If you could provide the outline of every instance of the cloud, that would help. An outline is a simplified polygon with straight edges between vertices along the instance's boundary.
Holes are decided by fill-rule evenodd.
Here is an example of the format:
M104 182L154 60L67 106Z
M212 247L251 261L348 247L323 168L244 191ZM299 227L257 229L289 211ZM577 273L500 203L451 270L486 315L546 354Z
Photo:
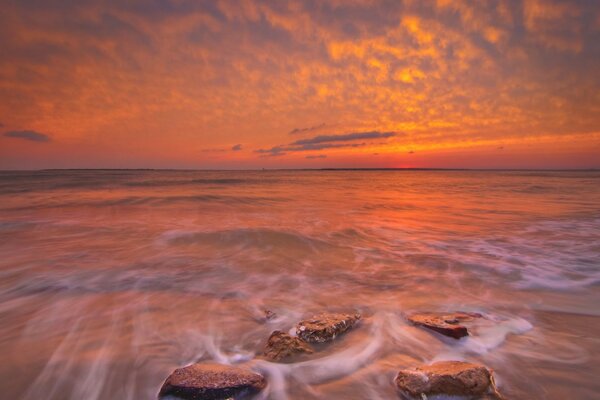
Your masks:
M358 132L336 135L322 135L310 138L298 140L286 145L281 145L275 146L269 149L261 149L255 150L256 153L263 154L263 156L279 156L284 155L288 152L314 151L327 149L340 148L349 148L365 146L367 143L363 142L359 143L338 143L341 142L351 142L359 140L381 138L387 138L396 136L395 132L366 131L368 132Z
M287 149L284 148L280 146L276 146L269 149L258 149L254 152L260 154L260 157L274 157L283 156L287 154Z
M40 142L48 142L52 140L48 135L38 132L31 130L22 130L20 131L9 131L4 134L4 136L13 138L17 138L31 141Z
M280 156L287 154L287 149L281 146L275 146L269 149L258 149L253 152L260 154L261 154L261 157Z
M295 128L289 132L290 135L301 134L316 131L321 129L325 127L326 125L325 123L321 123L321 124L305 128Z
M301 160L315 148L290 142L307 139L314 145L355 143L330 137L362 130L403 132L404 144L396 139L352 139L369 142L362 155L350 150L340 163L378 151L387 159L404 156L413 145L425 160L446 149L482 146L491 151L504 144L509 150L524 137L555 142L553 138L579 134L574 144L588 155L594 148L600 123L598 62L599 8L597 2L581 0L534 0L481 2L360 0L323 2L288 0L259 2L230 0L196 1L103 2L87 0L73 7L67 2L29 1L5 2L0 17L0 118L8 121L0 134L15 128L15 121L36 121L35 125L16 125L48 132L69 125L69 141L60 144L61 156L47 155L44 166L60 165L68 143L78 143L108 166L115 162L115 152L123 152L140 163L158 159L204 167L213 165L211 157L228 166L251 165L242 155L263 146L265 155L300 154ZM12 148L0 146L0 167L6 164ZM575 154L573 148L556 146L556 154ZM26 165L27 148L13 158ZM144 131L145 145L133 152L140 134ZM230 145L243 142L243 150L235 152ZM552 159L535 153L536 159Z
M391 137L396 136L396 132L388 132L371 131L367 132L357 132L338 135L325 135L317 136L312 138L299 140L292 143L292 145L303 145L323 143L360 140L382 138L387 138Z
M257 153L262 154L266 156L279 156L287 154L287 152L293 152L314 151L327 149L340 148L352 148L365 146L367 143L348 143L344 144L326 143L321 143L297 145L294 144L286 146L275 146L269 149L260 149L254 151Z
M327 158L327 155L321 154L319 155L308 155L304 158L309 159L322 159Z
M222 153L230 151L238 151L242 150L242 146L241 144L237 144L229 148L209 148L201 150L202 152L209 153Z
M335 148L352 147L359 147L367 145L363 142L364 143L344 144L320 143L311 144L311 143L298 146L292 146L286 149L292 151L304 151L319 150Z

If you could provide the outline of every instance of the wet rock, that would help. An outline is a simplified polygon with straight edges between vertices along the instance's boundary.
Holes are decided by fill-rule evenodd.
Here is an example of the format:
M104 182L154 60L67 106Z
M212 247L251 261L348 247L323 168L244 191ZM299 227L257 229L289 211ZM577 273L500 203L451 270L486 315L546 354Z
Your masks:
M258 392L266 386L266 382L263 376L248 370L230 366L217 364L193 364L186 367L177 369L170 375L164 383L159 393L159 398L169 395L178 397L183 399L200 400L238 399Z
M265 309L264 312L264 317L266 321L268 321L276 318L277 316L278 315L274 312L268 309Z
M408 317L408 321L414 324L437 332L456 339L469 335L468 328L461 323L472 321L477 318L482 318L482 315L478 313L457 312L453 313L420 313L414 314Z
M306 353L313 353L313 349L305 342L297 337L294 337L284 332L276 330L270 336L264 351L264 357L273 361L278 361L297 354Z
M258 309L254 310L251 310L251 317L257 322L262 323L264 324L276 319L278 316L276 313L268 309Z
M442 395L465 396L471 399L474 395L478 399L487 394L495 398L500 398L494 386L492 372L484 366L467 362L453 361L442 361L430 365L418 367L410 370L400 370L395 380L395 384L405 398L416 398L420 399L425 395Z
M298 323L296 327L296 333L298 337L307 342L312 343L321 343L333 340L335 337L351 328L360 320L361 314L329 313L323 313Z

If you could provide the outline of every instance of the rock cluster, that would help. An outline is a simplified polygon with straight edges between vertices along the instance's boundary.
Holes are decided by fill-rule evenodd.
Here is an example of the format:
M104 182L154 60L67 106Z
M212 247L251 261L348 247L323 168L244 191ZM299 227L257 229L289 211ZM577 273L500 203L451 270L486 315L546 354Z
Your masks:
M463 324L484 316L478 313L457 312L451 313L438 313L428 312L426 313L421 313L413 314L407 318L409 322L413 323L414 325L423 327L453 338L458 339L469 335L468 327Z
M186 367L176 369L165 381L159 393L159 398L169 395L192 400L217 400L234 399L258 393L267 385L263 376L248 370L219 364L193 364Z
M457 396L473 399L503 399L496 390L492 371L481 364L458 361L443 361L399 371L394 381L395 386L404 399L422 399L432 395ZM160 390L159 397L170 396L193 400L213 400L240 399L257 393L266 387L266 380L262 375L246 369L224 365L208 364L195 364L175 370L167 379ZM277 330L270 335L264 350L264 358L277 362L298 354L311 354L315 350L307 343L322 343L330 341L353 327L361 318L360 314L330 313L323 313L299 322L296 326L296 336ZM445 313L430 313L411 314L408 319L411 323L457 339L469 335L468 329L464 324L484 317L480 314L463 312Z
M443 361L409 370L400 370L395 379L395 383L402 396L408 399L441 394L446 395L461 396L469 398L478 397L487 394L497 394L493 381L492 372L482 365L457 361Z
M182 368L176 369L165 381L159 393L159 398L166 396L175 396L182 399L199 400L214 400L239 399L260 392L266 385L266 381L263 376L251 371L235 367L218 364L202 364L198 363ZM276 329L270 336L264 351L264 356L271 361L280 361L291 356L303 353L309 354L314 351L307 342L315 342L320 343L333 340L337 336L348 330L361 318L359 314L322 313L308 320L300 322L297 326L298 338ZM266 319L274 318L275 314L266 309L265 314Z
M278 330L275 330L270 336L264 351L264 356L268 359L274 361L279 361L294 355L304 353L308 354L313 353L313 349L305 342L297 337L294 337L288 334Z
M321 313L310 318L299 322L296 326L296 337L280 331L274 331L269 338L263 354L268 359L272 361L281 361L291 356L303 353L312 353L314 349L307 343L322 343L334 340L339 335L352 328L361 318L360 314L332 313Z

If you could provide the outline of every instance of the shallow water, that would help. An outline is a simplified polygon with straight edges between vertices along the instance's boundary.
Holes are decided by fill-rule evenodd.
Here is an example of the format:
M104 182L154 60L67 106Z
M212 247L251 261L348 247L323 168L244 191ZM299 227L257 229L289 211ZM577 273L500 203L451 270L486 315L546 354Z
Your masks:
M0 378L1 398L35 400L154 399L165 377L175 368L201 359L244 365L264 373L270 381L264 399L397 399L392 383L396 370L435 360L458 359L482 362L495 370L500 390L511 399L597 399L600 371L600 172L330 171L201 172L197 171L48 171L44 172L0 172ZM272 329L288 330L303 317L321 311L359 311L365 316L360 326L310 357L286 364L273 364L256 358ZM408 325L402 315L419 310L464 310L482 312L492 321L476 328L473 336L456 341ZM274 310L278 317L264 322L264 309Z

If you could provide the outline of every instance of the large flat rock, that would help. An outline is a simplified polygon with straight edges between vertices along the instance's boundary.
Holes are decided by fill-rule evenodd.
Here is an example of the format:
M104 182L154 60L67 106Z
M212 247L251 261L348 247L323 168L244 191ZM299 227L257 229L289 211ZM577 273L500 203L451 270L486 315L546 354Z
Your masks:
M335 313L321 313L298 323L296 327L296 333L299 338L310 343L322 343L330 341L334 339L339 335L352 328L361 318L361 314Z
M463 396L470 398L487 394L497 394L493 383L492 372L483 365L458 361L444 361L406 370L400 370L394 382L404 398L416 398L421 399L423 395L444 395Z
M267 342L264 352L264 356L268 359L274 361L280 361L295 355L305 353L309 354L313 353L313 349L305 342L297 337L294 337L284 332L276 330L270 336Z
M458 339L469 335L468 327L464 324L478 318L482 318L482 315L477 313L458 312L450 313L424 312L426 313L418 313L410 315L407 320L415 325L423 327L453 338Z
M184 399L201 400L239 399L258 392L266 386L266 381L262 375L240 368L218 364L193 364L186 367L177 369L170 375L164 383L159 393L159 398L170 395Z

